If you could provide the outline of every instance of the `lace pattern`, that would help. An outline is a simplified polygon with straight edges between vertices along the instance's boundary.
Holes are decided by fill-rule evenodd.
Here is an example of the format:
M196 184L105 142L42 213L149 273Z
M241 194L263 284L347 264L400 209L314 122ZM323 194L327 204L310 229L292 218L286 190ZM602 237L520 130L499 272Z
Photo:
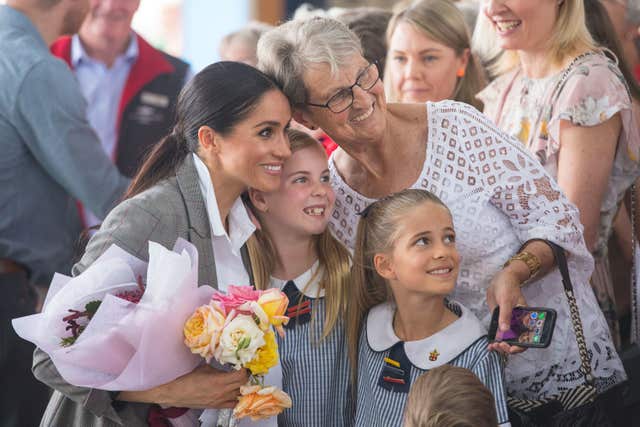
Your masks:
M616 383L625 378L624 370L614 350L607 327L588 283L593 267L593 261L584 244L577 210L558 189L557 185L535 158L517 141L498 130L486 117L468 105L451 101L427 104L429 127L426 160L419 178L412 187L429 190L442 199L450 208L457 234L457 247L462 256L459 279L452 297L471 309L486 326L491 317L486 302L486 290L492 277L526 240L537 238L553 241L569 252L569 266L591 356L594 374L602 384ZM577 371L580 365L579 355L558 270L526 286L524 293L529 305L551 307L558 311L558 316L552 344L545 350L531 350L511 358L506 369L507 386L511 394L524 398L550 395L583 382ZM330 161L331 180L336 193L336 205L329 225L338 239L353 249L359 212L375 200L361 195L346 184Z

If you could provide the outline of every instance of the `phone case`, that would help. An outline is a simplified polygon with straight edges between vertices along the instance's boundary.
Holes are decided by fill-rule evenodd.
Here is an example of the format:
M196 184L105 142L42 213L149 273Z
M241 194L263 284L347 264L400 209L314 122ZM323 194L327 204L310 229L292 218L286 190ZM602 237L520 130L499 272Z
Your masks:
M488 335L490 342L505 342L511 345L530 348L545 348L550 345L556 320L557 314L555 310L547 307L516 307L521 310L529 312L546 312L546 319L543 328L540 341L536 343L528 342L521 342L512 339L500 340L495 339L498 327L499 307L496 307L493 313Z

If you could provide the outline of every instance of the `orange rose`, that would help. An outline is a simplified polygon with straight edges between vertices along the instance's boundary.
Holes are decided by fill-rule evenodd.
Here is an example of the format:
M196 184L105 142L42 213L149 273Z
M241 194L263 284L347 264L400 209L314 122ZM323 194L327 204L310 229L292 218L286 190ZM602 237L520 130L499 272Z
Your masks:
M284 392L276 387L270 386L265 387L258 385L246 385L240 388L241 396L238 403L234 409L234 416L238 419L249 416L252 421L269 418L280 414L284 409L291 408L292 402L289 396Z
M185 338L185 343L190 349L192 353L201 355L209 363L218 344L225 321L224 313L218 305L209 304L199 307L186 322L184 326L183 331Z

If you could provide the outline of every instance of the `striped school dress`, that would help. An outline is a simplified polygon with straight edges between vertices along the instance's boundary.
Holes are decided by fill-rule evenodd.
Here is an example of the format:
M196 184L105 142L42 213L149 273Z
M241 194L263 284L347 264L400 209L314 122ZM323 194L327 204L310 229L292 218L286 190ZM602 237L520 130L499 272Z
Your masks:
M293 280L287 281L271 278L271 286L279 288L285 292L290 300L287 314L290 318L289 324L285 326L285 337L278 340L283 379L283 389L292 398L293 406L278 416L278 427L346 427L352 425L353 405L348 389L350 374L343 320L339 319L330 335L321 341L325 318L325 305L324 292L319 286L322 270L313 276L318 268L318 262L309 270Z
M420 375L433 368L446 364L468 369L474 373L494 395L499 425L509 426L503 371L498 354L487 351L488 342L485 329L471 311L458 303L450 301L447 306L460 318L439 332L422 340L403 342L396 336L392 324L395 308L391 303L384 303L374 307L370 310L360 336L358 362L357 396L355 425L365 427L401 427L403 418L405 405L410 387ZM391 359L391 364L384 359Z

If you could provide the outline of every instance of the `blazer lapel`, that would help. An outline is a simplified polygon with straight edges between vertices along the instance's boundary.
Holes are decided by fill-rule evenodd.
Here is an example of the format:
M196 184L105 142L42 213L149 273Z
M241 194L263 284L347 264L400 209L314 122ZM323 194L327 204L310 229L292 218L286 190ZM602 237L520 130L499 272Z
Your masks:
M255 288L255 283L251 261L249 254L249 252L246 244L244 244L241 248L241 256L243 264L249 276L250 284L251 286Z
M197 248L199 255L199 285L207 284L217 289L217 278L216 269L211 237L211 227L208 218L205 203L199 186L197 173L192 154L188 154L185 159L180 165L176 167L176 174L177 182L183 197L187 212L189 228L189 240Z

